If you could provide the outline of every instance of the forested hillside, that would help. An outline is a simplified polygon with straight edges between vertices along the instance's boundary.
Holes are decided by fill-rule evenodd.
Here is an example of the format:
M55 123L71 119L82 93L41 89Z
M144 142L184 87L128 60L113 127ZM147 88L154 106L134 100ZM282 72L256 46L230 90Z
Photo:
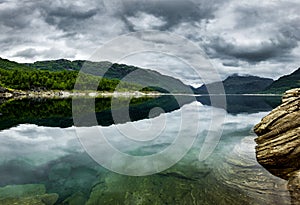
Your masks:
M299 88L300 86L300 68L297 69L297 70L292 73L291 74L280 77L279 79L275 81L269 86L264 91L264 93L283 93L288 90L294 88Z
M188 86L184 84L179 80L172 77L163 75L155 71L143 69L138 67L121 64L113 64L109 62L94 62L77 60L75 61L71 61L63 59L50 61L38 61L34 63L30 63L22 64L4 59L0 59L0 86L7 88L26 90L73 90L80 68L85 67L85 73L81 75L80 88L90 88L90 84L101 78L98 88L99 91L114 91L118 84L120 91L133 90L153 91L166 92L186 93L191 91ZM138 71L138 76L134 75L130 75L134 71Z

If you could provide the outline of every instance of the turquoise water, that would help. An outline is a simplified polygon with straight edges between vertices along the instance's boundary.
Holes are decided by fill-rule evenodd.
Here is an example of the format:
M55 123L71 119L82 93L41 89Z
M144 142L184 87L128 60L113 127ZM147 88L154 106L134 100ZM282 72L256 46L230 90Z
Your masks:
M142 114L133 122L128 122L117 125L113 124L98 125L97 129L101 131L113 148L131 156L150 156L162 152L176 143L177 135L181 131L181 137L187 141L194 135L196 126L196 138L191 148L177 163L171 163L168 169L146 176L130 176L122 175L101 166L91 157L91 152L98 150L87 149L78 137L78 131L88 131L91 127L82 127L76 128L69 123L70 115L70 101L59 102L60 107L65 104L65 113L58 112L47 119L47 114L39 113L38 107L43 110L43 102L22 101L23 105L18 107L19 110L28 103L35 103L36 115L31 115L30 111L26 110L26 116L20 121L12 121L12 117L2 115L1 122L7 126L0 132L1 145L0 150L0 204L117 204L275 204L290 204L289 196L284 181L271 175L258 164L255 159L255 135L252 131L252 127L278 103L278 99L268 98L242 98L230 100L231 105L226 110L209 106L209 103L191 102L187 101L181 108L175 106L164 113L147 118ZM223 131L221 137L217 142L207 139L207 133L217 133L220 126L211 124L211 119L225 114L225 119L219 122ZM208 146L207 142L215 143L215 147L212 152L205 160L199 161L199 153L204 146ZM126 170L131 163L112 158L113 168ZM97 136L87 136L90 142L97 142ZM110 159L109 153L101 152L101 158ZM145 163L136 168L142 170L150 165ZM49 104L58 105L52 102L47 102L49 112L53 112ZM143 135L138 135L136 130L140 130ZM136 128L132 134L132 125ZM127 136L136 136L132 140ZM178 153L174 150L174 157ZM145 108L145 104L139 108ZM191 118L196 114L197 118ZM4 109L0 112L5 114ZM166 158L165 162L170 163Z

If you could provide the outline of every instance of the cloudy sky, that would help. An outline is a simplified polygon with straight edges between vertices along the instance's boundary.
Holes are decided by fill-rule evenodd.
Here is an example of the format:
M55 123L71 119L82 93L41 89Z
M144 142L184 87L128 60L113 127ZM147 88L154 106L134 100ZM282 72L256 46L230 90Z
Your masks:
M20 62L32 62L38 60L66 58L71 60L80 59L89 59L92 53L107 42L120 36L132 32L147 30L155 30L183 36L192 42L205 52L212 64L218 71L223 78L233 73L251 74L275 78L291 72L299 67L300 48L299 44L300 36L300 0L255 0L251 1L235 0L87 0L83 1L57 0L46 1L32 0L0 0L0 37L1 57ZM178 70L177 74L184 76L194 84L192 77L185 73L184 65L177 63L176 59L152 54L138 55L122 59L123 62L154 69L165 63L166 68Z

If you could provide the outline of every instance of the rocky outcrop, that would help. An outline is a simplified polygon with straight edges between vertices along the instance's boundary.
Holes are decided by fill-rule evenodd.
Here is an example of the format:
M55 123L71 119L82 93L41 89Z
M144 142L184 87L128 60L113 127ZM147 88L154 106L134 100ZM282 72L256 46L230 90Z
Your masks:
M256 155L258 162L270 172L276 176L288 180L288 188L291 194L292 204L300 204L300 88L296 88L285 92L285 93L282 99L282 104L265 117L254 127L254 131L258 136L255 140L257 144L256 149Z
M7 89L0 86L0 93L4 93L8 91Z
M11 94L9 90L5 88L0 86L0 97L7 98L8 97L12 97L13 96L12 93Z

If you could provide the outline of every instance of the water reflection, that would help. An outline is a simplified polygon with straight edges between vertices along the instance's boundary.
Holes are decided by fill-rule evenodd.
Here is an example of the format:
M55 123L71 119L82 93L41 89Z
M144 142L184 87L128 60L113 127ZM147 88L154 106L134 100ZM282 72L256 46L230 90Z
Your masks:
M73 125L72 112L72 99L46 99L36 98L34 99L28 99L12 100L0 99L0 130L7 129L20 124L29 123L42 126L61 127L70 127ZM135 98L130 101L129 114L130 112L130 120L133 121L149 118L149 111L156 107L158 107L164 110L164 112L171 112L178 109L183 105L193 102L195 99L203 105L210 105L210 96L204 96L193 97L183 96L180 97L180 106L178 103L178 99L176 99L172 96L163 96L155 98ZM226 96L227 103L226 110L229 113L235 114L242 113L253 113L271 110L280 104L281 98L280 96ZM95 105L96 117L99 125L108 126L115 123L114 122L111 111L111 98L95 98ZM117 108L122 113L122 109L127 112L128 107L123 107L121 106ZM159 116L160 112L156 113L152 113L152 117ZM125 120L118 123L126 123L128 120L124 118ZM85 99L78 99L79 103ZM223 108L223 105L218 106Z
M191 150L179 163L161 173L145 177L130 177L116 174L101 167L88 156L78 140L73 127L64 128L39 126L31 124L22 124L0 132L1 149L0 166L0 185L37 183L46 185L47 193L56 193L60 195L57 204L71 204L73 200L89 204L162 204L166 203L173 204L270 204L276 202L276 204L289 204L288 193L284 183L281 179L273 177L258 164L255 159L252 128L268 112L243 113L235 112L228 114L223 124L224 130L221 140L211 156L201 163L198 159L199 150L202 146L206 135L209 129L214 129L210 124L212 109L223 112L223 110L205 105L201 106L199 102L184 104L192 112L199 112L200 117L199 122L198 138ZM180 110L174 110L163 115L173 122L173 127L166 129L163 136L146 142L137 142L124 137L118 131L115 125L99 126L108 138L109 142L117 149L132 155L148 155L161 151L173 143L176 126L180 120ZM130 123L141 128L146 128L151 120L156 120L162 116L157 116L150 119L143 119L133 122L129 122L119 125L124 127ZM48 120L47 116L37 114L37 120L44 117ZM49 120L48 124L53 125L58 122ZM29 120L23 122L28 122L35 116L31 113ZM189 137L188 129L185 136ZM44 104L37 102L36 106ZM200 105L200 110L194 105ZM63 114L62 119L68 118ZM163 103L171 102L167 100Z
M250 95L227 95L226 97L226 101L227 103L225 108L223 107L225 106L221 104L217 107L225 109L226 109L227 112L232 114L245 113L255 113L259 112L268 111L280 105L281 101L281 96L272 96ZM216 98L216 102L218 100L219 96L200 96L198 97L197 98L197 102L198 101L205 105L211 105L211 97Z
M19 124L29 123L42 126L61 127L70 127L73 125L72 110L72 99L50 99L35 98L31 99L18 99L2 100L0 107L0 131ZM163 97L151 98L135 98L131 99L129 108L120 106L115 108L120 110L125 109L126 111L129 109L131 121L136 121L142 119L149 118L149 111L156 107L161 107L166 113L180 108L177 102L173 96L161 96ZM88 110L85 112L96 112L97 121L99 125L107 126L115 123L114 122L111 112L111 98L95 98L95 110ZM184 97L181 104L192 102L193 98L188 98ZM84 103L85 99L80 99L79 97L78 101ZM158 116L154 113L152 117Z

